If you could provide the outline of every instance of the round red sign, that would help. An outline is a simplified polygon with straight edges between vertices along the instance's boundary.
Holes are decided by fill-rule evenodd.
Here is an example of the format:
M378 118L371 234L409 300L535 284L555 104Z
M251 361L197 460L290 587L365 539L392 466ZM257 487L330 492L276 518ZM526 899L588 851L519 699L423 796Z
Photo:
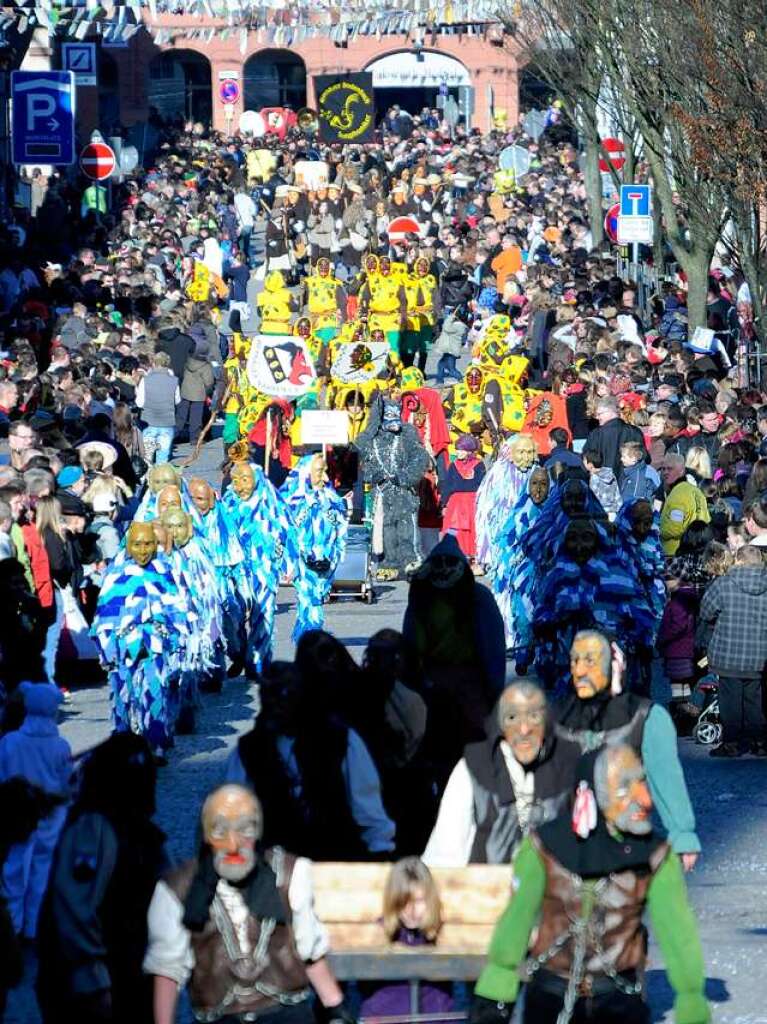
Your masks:
M80 168L85 175L93 180L100 181L109 178L115 170L117 161L113 149L108 145L102 142L92 142L83 149L80 156Z

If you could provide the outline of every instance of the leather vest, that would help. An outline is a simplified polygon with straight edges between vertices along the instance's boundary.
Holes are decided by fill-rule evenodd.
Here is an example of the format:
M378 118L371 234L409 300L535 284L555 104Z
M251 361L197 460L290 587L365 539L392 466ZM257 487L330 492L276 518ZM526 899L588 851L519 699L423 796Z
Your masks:
M285 925L249 916L246 924L248 952L244 950L236 929L218 893L211 904L209 919L202 931L190 933L195 964L189 984L189 994L195 1016L199 1021L215 1021L225 1016L239 1014L248 1019L285 1005L293 1005L308 998L309 984L304 964L297 953L291 925L292 918L288 896L295 858L276 847L265 852L265 856L275 873L279 892L286 914ZM197 861L189 861L166 876L166 882L183 904L197 869Z
M473 814L476 827L475 837L469 859L469 863L510 864L520 842L528 832L554 819L569 797L571 776L580 755L578 745L562 740L547 740L550 745L547 758L534 768L534 794L528 820L523 828L519 819L515 793L499 740L495 738L467 746L464 755L472 784L473 796Z
M594 901L588 920L583 976L595 977L635 970L642 972L646 959L647 939L642 920L648 891L654 875L668 855L669 845L663 842L652 854L649 871L621 871L602 878L585 880L567 870L545 849L536 835L532 832L530 839L545 867L546 883L538 928L533 941L526 971L528 978L534 975L536 957L539 965L565 979L571 974L574 945L573 935L561 941L584 914L584 904Z

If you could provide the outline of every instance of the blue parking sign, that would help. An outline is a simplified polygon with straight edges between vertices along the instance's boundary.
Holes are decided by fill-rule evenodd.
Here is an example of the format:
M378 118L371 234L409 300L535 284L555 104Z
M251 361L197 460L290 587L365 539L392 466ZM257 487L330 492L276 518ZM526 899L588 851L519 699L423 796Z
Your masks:
M622 184L620 191L620 217L651 217L651 186L647 184Z
M13 71L11 75L12 117L11 125L12 147L13 164L39 164L68 165L75 162L75 86L73 74L69 71Z

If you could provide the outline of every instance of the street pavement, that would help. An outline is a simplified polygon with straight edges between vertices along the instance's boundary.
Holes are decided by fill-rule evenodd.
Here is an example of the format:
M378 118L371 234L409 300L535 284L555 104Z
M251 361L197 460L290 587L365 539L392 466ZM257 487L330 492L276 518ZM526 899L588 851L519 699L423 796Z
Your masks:
M727 762L708 758L708 750L687 739L680 741L680 750L704 849L699 865L689 877L690 894L699 922L707 970L707 993L712 1004L713 1020L722 1024L767 1024L767 798L767 763L752 757ZM195 735L178 737L167 767L159 772L157 821L168 835L168 851L174 859L186 858L195 851L198 812L205 794L221 780L226 760L241 734L251 726L258 709L257 687L242 679L226 682L223 694L205 696ZM335 634L359 661L368 638L381 627L400 628L407 597L406 583L378 585L376 603L369 605L350 597L326 605L326 628ZM72 703L66 707L61 731L78 755L109 735L109 706L106 686L75 690ZM672 1022L672 994L657 947L651 945L647 981L653 1022ZM10 997L4 1024L38 1024L39 1019L30 986L35 963L30 956L25 984ZM276 627L276 658L293 658L290 637L295 617L295 602L291 588L280 589ZM185 471L186 475L204 475L215 484L219 483L220 445L216 441L206 447L199 462ZM180 449L176 462L189 451Z

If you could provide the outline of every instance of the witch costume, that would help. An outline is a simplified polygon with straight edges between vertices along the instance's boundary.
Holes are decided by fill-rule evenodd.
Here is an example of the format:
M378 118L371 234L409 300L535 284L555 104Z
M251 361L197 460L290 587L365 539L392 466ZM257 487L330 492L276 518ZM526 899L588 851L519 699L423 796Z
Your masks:
M373 553L379 556L381 567L396 574L420 565L422 554L417 519L419 507L418 487L429 466L429 455L421 443L416 429L412 424L402 423L400 407L397 402L385 401L379 394L372 404L368 426L353 443L359 452L364 481L372 486L374 499L373 516Z
M288 507L293 527L297 556L294 580L297 602L297 616L292 638L295 643L306 630L322 628L324 620L323 604L330 591L334 574L344 555L347 530L347 506L343 499L338 496L332 486L326 483L316 488L310 478L312 462L315 456L309 455L302 459L288 477L279 492Z

